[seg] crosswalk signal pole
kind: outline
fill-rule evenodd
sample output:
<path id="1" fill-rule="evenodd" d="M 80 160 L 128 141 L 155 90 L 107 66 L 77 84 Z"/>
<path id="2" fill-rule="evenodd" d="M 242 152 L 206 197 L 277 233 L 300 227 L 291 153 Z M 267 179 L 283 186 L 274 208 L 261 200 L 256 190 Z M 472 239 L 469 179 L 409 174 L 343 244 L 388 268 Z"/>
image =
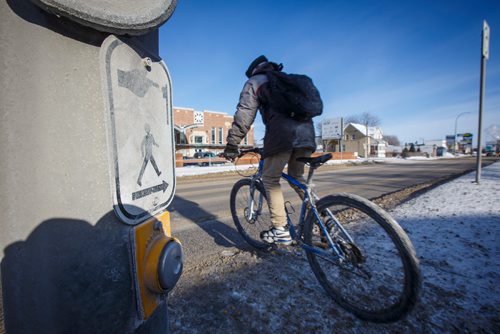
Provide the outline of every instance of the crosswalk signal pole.
<path id="1" fill-rule="evenodd" d="M 483 22 L 482 38 L 481 57 L 480 89 L 479 111 L 478 124 L 477 154 L 476 165 L 476 183 L 479 184 L 481 175 L 481 143 L 482 121 L 482 117 L 483 105 L 485 90 L 485 83 L 486 61 L 489 57 L 489 44 L 490 30 L 489 26 L 485 20 Z"/>

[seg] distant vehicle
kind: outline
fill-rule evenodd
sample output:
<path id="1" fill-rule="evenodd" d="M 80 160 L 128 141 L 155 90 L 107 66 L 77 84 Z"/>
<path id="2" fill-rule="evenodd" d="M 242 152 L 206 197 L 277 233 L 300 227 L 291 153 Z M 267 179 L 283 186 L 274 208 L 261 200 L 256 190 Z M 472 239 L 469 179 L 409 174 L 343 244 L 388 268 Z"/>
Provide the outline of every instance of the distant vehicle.
<path id="1" fill-rule="evenodd" d="M 495 148 L 494 145 L 486 145 L 485 149 L 483 149 L 483 153 L 486 153 L 486 156 L 496 156 Z"/>
<path id="2" fill-rule="evenodd" d="M 215 153 L 208 151 L 204 152 L 197 152 L 194 154 L 194 158 L 204 158 L 217 157 L 217 155 Z"/>
<path id="3" fill-rule="evenodd" d="M 206 161 L 198 163 L 199 166 L 207 166 L 217 164 L 225 164 L 225 160 L 221 160 L 215 153 L 208 151 L 204 151 L 206 152 L 197 152 L 194 154 L 194 158 L 197 159 L 207 159 L 210 161 Z"/>
<path id="4" fill-rule="evenodd" d="M 436 151 L 436 155 L 439 157 L 443 157 L 444 156 L 446 152 L 446 148 L 444 147 L 437 147 Z"/>

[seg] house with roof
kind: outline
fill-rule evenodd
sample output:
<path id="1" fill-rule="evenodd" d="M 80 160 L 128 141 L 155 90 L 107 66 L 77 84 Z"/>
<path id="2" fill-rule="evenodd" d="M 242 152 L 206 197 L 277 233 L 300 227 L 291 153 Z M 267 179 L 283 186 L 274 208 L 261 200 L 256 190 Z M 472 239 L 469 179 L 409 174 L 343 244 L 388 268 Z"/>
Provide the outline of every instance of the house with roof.
<path id="1" fill-rule="evenodd" d="M 344 126 L 343 132 L 342 149 L 343 152 L 354 152 L 356 156 L 367 157 L 371 156 L 374 157 L 385 157 L 386 155 L 387 142 L 383 140 L 383 133 L 380 127 L 367 127 L 363 125 L 355 123 L 349 123 Z M 336 140 L 331 142 L 328 146 L 330 150 L 336 152 L 340 151 L 340 141 Z"/>

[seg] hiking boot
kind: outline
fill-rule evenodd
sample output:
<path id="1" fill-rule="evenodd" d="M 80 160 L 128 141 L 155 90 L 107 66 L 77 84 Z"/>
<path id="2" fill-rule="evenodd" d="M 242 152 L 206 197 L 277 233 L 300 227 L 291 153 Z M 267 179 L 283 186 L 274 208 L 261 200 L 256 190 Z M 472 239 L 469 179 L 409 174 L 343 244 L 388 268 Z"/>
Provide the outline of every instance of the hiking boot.
<path id="1" fill-rule="evenodd" d="M 283 227 L 274 227 L 269 230 L 261 232 L 260 236 L 263 241 L 269 244 L 276 244 L 289 245 L 293 242 L 292 241 L 290 234 L 287 228 Z"/>

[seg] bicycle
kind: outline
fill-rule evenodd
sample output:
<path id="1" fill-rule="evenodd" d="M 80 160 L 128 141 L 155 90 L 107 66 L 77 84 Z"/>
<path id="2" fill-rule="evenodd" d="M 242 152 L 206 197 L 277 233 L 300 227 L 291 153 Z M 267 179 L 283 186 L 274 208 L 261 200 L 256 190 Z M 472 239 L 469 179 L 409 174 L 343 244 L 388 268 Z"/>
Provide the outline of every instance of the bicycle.
<path id="1" fill-rule="evenodd" d="M 296 159 L 309 166 L 307 181 L 303 184 L 285 173 L 281 175 L 289 184 L 299 189 L 303 194 L 298 222 L 295 226 L 290 219 L 291 206 L 289 201 L 285 205 L 288 226 L 294 245 L 299 246 L 305 251 L 310 266 L 321 286 L 335 302 L 361 319 L 376 322 L 392 322 L 401 319 L 415 306 L 421 285 L 420 269 L 414 248 L 406 233 L 388 213 L 370 201 L 357 195 L 345 193 L 326 196 L 320 199 L 313 188 L 312 181 L 314 171 L 331 158 L 331 154 L 327 154 L 317 157 Z M 259 164 L 255 173 L 236 182 L 231 190 L 230 207 L 233 220 L 239 232 L 247 243 L 260 250 L 268 250 L 277 246 L 271 246 L 260 239 L 261 231 L 269 229 L 271 225 L 266 193 L 261 179 L 264 160 L 259 158 Z M 260 148 L 239 151 L 238 159 L 247 153 L 262 154 Z"/>

